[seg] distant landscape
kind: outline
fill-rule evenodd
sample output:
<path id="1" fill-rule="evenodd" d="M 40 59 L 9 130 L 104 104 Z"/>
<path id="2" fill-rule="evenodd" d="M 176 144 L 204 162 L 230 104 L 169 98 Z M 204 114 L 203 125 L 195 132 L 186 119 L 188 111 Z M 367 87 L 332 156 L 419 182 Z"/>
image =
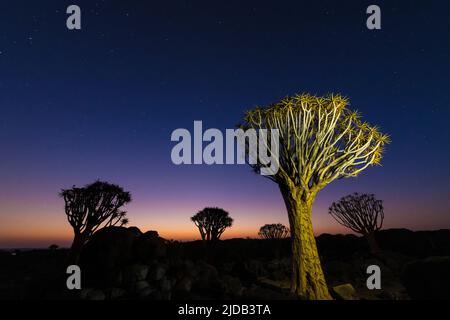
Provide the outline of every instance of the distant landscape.
<path id="1" fill-rule="evenodd" d="M 264 239 L 231 239 L 222 241 L 207 249 L 201 241 L 187 242 L 166 241 L 151 234 L 139 234 L 131 245 L 118 247 L 117 242 L 130 237 L 138 229 L 113 227 L 109 235 L 107 230 L 98 234 L 86 248 L 85 258 L 80 261 L 85 275 L 82 292 L 70 292 L 64 286 L 65 273 L 64 262 L 68 253 L 67 249 L 16 250 L 13 256 L 10 251 L 0 250 L 0 299 L 111 299 L 115 300 L 142 299 L 259 299 L 271 300 L 297 299 L 289 293 L 290 263 L 290 248 L 289 239 L 268 240 Z M 450 298 L 448 286 L 450 261 L 450 230 L 412 232 L 405 229 L 390 229 L 377 232 L 376 238 L 384 252 L 380 257 L 373 257 L 370 253 L 367 243 L 363 238 L 352 235 L 336 235 L 324 234 L 318 237 L 317 242 L 327 280 L 331 288 L 337 288 L 332 295 L 337 299 L 389 300 Z M 366 267 L 372 264 L 380 265 L 383 277 L 381 290 L 368 290 L 366 286 Z"/>

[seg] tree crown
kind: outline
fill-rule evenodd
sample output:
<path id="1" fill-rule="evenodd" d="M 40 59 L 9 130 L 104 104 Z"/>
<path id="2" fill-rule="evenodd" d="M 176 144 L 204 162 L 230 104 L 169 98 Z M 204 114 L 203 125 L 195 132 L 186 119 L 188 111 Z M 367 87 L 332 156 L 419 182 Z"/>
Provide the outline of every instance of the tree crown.
<path id="1" fill-rule="evenodd" d="M 214 207 L 207 207 L 195 214 L 191 219 L 198 228 L 200 232 L 203 239 L 212 240 L 218 240 L 225 229 L 232 226 L 233 220 L 230 216 L 228 212 L 220 208 Z"/>
<path id="2" fill-rule="evenodd" d="M 289 236 L 290 232 L 289 228 L 280 223 L 276 223 L 278 224 L 267 224 L 261 227 L 258 234 L 261 238 L 268 239 L 280 239 L 285 238 Z"/>
<path id="3" fill-rule="evenodd" d="M 99 227 L 104 226 L 115 225 L 124 219 L 127 223 L 126 212 L 121 210 L 122 205 L 131 202 L 131 194 L 125 191 L 117 185 L 101 181 L 97 181 L 84 187 L 73 187 L 69 189 L 63 189 L 59 195 L 65 200 L 65 211 L 69 222 L 76 233 L 85 233 L 89 235 L 96 231 Z"/>
<path id="4" fill-rule="evenodd" d="M 333 203 L 329 209 L 329 214 L 340 224 L 351 229 L 355 232 L 362 234 L 369 234 L 380 229 L 381 229 L 384 219 L 384 212 L 382 200 L 377 200 L 373 194 L 363 194 L 355 193 L 341 198 L 339 202 Z"/>
<path id="5" fill-rule="evenodd" d="M 239 126 L 244 129 L 279 129 L 279 171 L 274 175 L 268 177 L 278 183 L 293 185 L 307 191 L 316 192 L 335 179 L 346 177 L 355 177 L 369 166 L 380 164 L 384 146 L 390 142 L 389 136 L 380 132 L 378 128 L 363 121 L 359 112 L 348 109 L 349 102 L 347 98 L 340 95 L 331 94 L 323 97 L 306 94 L 299 94 L 282 100 L 266 107 L 258 107 L 247 112 L 243 122 Z M 261 169 L 258 164 L 252 166 L 257 172 Z M 268 142 L 267 149 L 271 153 Z"/>

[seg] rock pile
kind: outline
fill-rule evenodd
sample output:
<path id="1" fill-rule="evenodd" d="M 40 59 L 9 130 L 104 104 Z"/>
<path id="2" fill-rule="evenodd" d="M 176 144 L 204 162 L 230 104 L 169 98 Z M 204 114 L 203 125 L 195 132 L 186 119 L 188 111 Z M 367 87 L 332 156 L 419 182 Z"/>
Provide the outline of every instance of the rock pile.
<path id="1" fill-rule="evenodd" d="M 81 257 L 81 266 L 83 277 L 83 288 L 80 295 L 82 299 L 94 300 L 117 299 L 150 299 L 155 300 L 188 299 L 237 298 L 242 296 L 245 289 L 238 277 L 227 274 L 220 275 L 216 268 L 202 260 L 194 261 L 167 256 L 167 241 L 159 237 L 156 231 L 142 233 L 136 228 L 111 227 L 103 229 L 95 234 L 86 246 Z M 251 268 L 258 268 L 257 264 Z"/>

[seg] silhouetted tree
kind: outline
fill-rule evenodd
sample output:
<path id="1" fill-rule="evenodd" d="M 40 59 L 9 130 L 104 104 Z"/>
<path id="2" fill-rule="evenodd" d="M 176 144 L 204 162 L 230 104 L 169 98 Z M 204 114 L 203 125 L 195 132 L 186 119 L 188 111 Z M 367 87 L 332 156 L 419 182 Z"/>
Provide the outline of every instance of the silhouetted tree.
<path id="1" fill-rule="evenodd" d="M 123 227 L 128 225 L 129 223 L 129 219 L 127 218 L 122 218 L 122 220 L 120 222 L 120 226 L 124 226 Z"/>
<path id="2" fill-rule="evenodd" d="M 52 251 L 56 251 L 59 247 L 57 244 L 53 244 L 49 246 L 49 250 Z"/>
<path id="3" fill-rule="evenodd" d="M 382 200 L 377 200 L 373 194 L 361 194 L 355 193 L 341 198 L 339 202 L 333 203 L 329 209 L 329 212 L 334 219 L 340 224 L 366 237 L 370 246 L 371 252 L 375 254 L 380 252 L 380 249 L 375 239 L 374 233 L 382 228 L 384 217 L 384 213 Z"/>
<path id="4" fill-rule="evenodd" d="M 388 136 L 380 133 L 378 129 L 360 120 L 360 114 L 347 109 L 348 100 L 340 95 L 331 95 L 323 97 L 303 94 L 287 98 L 266 107 L 258 107 L 246 113 L 241 129 L 254 129 L 266 135 L 268 139 L 260 139 L 259 144 L 264 146 L 271 158 L 278 160 L 273 170 L 258 163 L 254 164 L 250 161 L 255 152 L 247 147 L 252 144 L 246 143 L 246 159 L 257 173 L 261 173 L 278 184 L 288 212 L 292 243 L 292 268 L 291 291 L 304 299 L 331 299 L 322 269 L 314 235 L 311 219 L 312 206 L 318 192 L 334 180 L 345 177 L 354 177 L 371 165 L 375 165 L 380 163 L 384 145 L 389 142 Z M 271 129 L 277 130 L 280 144 L 276 144 L 276 133 L 272 138 Z M 267 132 L 259 131 L 266 128 Z"/>
<path id="5" fill-rule="evenodd" d="M 258 234 L 261 238 L 268 239 L 282 239 L 288 237 L 290 234 L 289 228 L 280 223 L 276 223 L 278 224 L 267 224 L 261 227 Z"/>
<path id="6" fill-rule="evenodd" d="M 126 212 L 121 210 L 122 205 L 131 202 L 131 196 L 129 192 L 125 192 L 121 187 L 107 182 L 98 181 L 80 188 L 74 186 L 70 189 L 63 189 L 59 195 L 65 200 L 65 210 L 68 220 L 74 231 L 74 239 L 71 248 L 69 258 L 70 263 L 77 264 L 82 248 L 85 243 L 94 232 L 100 228 L 117 225 L 128 221 L 125 217 Z"/>
<path id="7" fill-rule="evenodd" d="M 194 215 L 191 219 L 197 227 L 203 240 L 210 241 L 214 241 L 219 240 L 225 229 L 232 226 L 233 219 L 230 217 L 228 212 L 220 208 L 215 207 L 213 208 L 205 208 Z"/>

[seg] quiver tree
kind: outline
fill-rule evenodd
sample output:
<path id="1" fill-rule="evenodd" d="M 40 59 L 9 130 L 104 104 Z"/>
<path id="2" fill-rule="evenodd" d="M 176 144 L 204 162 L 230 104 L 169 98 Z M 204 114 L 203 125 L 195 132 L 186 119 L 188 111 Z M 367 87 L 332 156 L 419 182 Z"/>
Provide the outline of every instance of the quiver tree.
<path id="1" fill-rule="evenodd" d="M 350 229 L 355 232 L 363 235 L 367 239 L 372 253 L 376 254 L 380 252 L 379 246 L 377 244 L 374 236 L 375 232 L 381 229 L 384 218 L 384 213 L 382 200 L 377 200 L 373 194 L 361 194 L 355 193 L 341 198 L 339 202 L 333 203 L 329 209 L 329 212 L 334 219 L 340 224 Z"/>
<path id="2" fill-rule="evenodd" d="M 258 234 L 261 238 L 266 239 L 282 239 L 287 238 L 290 234 L 289 228 L 280 223 L 276 223 L 278 224 L 267 224 L 261 227 Z"/>
<path id="3" fill-rule="evenodd" d="M 74 186 L 70 189 L 63 189 L 59 195 L 65 200 L 65 210 L 68 220 L 74 231 L 74 239 L 71 248 L 69 258 L 70 263 L 77 264 L 83 246 L 92 234 L 99 229 L 105 227 L 119 225 L 123 225 L 127 223 L 126 212 L 121 210 L 122 206 L 131 201 L 131 196 L 129 192 L 125 192 L 122 188 L 116 185 L 101 181 L 97 181 L 93 183 L 79 188 Z"/>
<path id="4" fill-rule="evenodd" d="M 311 219 L 312 206 L 318 192 L 335 179 L 347 177 L 355 177 L 370 166 L 379 164 L 382 156 L 383 146 L 389 142 L 389 138 L 375 127 L 361 120 L 359 113 L 348 109 L 348 100 L 340 95 L 330 95 L 321 97 L 302 94 L 287 98 L 266 107 L 258 107 L 246 113 L 241 129 L 273 129 L 278 130 L 279 139 L 278 150 L 271 150 L 274 141 L 262 139 L 258 143 L 264 143 L 269 155 L 278 160 L 278 170 L 267 177 L 277 183 L 282 194 L 288 213 L 292 243 L 292 269 L 291 290 L 302 298 L 309 299 L 330 299 L 315 241 Z M 253 164 L 248 158 L 255 152 L 246 148 L 247 161 L 257 173 L 261 173 L 262 167 L 260 163 Z"/>
<path id="5" fill-rule="evenodd" d="M 220 208 L 215 207 L 213 208 L 205 208 L 194 215 L 191 219 L 197 227 L 200 233 L 202 240 L 210 241 L 214 241 L 219 240 L 225 229 L 232 226 L 233 219 L 230 217 L 228 212 Z"/>
<path id="6" fill-rule="evenodd" d="M 120 221 L 120 226 L 123 227 L 127 226 L 129 223 L 129 219 L 124 217 L 124 219 L 123 217 Z"/>

